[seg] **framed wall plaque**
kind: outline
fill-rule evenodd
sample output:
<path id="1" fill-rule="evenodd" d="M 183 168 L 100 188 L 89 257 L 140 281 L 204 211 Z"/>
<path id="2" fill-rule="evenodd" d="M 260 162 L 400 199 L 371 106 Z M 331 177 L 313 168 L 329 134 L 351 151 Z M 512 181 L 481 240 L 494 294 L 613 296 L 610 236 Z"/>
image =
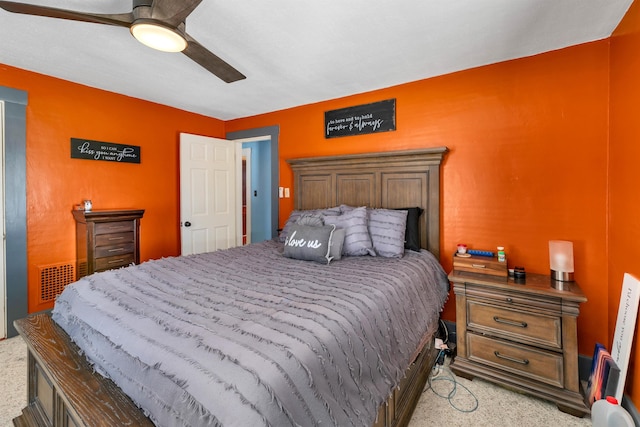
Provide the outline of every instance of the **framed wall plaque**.
<path id="1" fill-rule="evenodd" d="M 126 145 L 107 142 L 103 142 L 76 138 L 71 138 L 71 158 L 94 160 L 108 161 L 126 163 L 140 163 L 140 146 Z"/>
<path id="2" fill-rule="evenodd" d="M 396 130 L 396 99 L 390 99 L 382 101 L 351 107 L 335 110 L 325 112 L 325 138 L 331 138 L 384 132 Z"/>

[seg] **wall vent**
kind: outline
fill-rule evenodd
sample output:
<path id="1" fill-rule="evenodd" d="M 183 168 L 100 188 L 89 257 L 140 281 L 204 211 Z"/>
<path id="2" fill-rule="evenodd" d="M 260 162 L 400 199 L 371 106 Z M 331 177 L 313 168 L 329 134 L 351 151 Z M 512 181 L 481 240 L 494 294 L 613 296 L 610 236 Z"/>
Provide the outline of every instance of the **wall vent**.
<path id="1" fill-rule="evenodd" d="M 38 267 L 40 283 L 40 302 L 45 303 L 54 301 L 57 296 L 62 292 L 65 286 L 75 281 L 74 263 L 65 263 Z"/>

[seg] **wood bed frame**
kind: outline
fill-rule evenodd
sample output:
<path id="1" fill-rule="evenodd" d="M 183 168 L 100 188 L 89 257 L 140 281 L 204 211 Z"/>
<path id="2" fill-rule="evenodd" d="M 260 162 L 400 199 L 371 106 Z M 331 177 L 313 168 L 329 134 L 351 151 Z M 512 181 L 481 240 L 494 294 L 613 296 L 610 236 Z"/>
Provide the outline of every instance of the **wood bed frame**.
<path id="1" fill-rule="evenodd" d="M 420 207 L 426 211 L 420 218 L 421 247 L 428 249 L 439 259 L 440 235 L 440 165 L 448 148 L 440 147 L 431 149 L 287 160 L 294 172 L 294 193 L 296 209 L 326 208 L 343 204 L 387 208 Z M 59 426 L 68 427 L 91 426 L 154 426 L 135 404 L 111 381 L 94 372 L 78 348 L 64 331 L 52 321 L 48 314 L 38 314 L 14 322 L 17 330 L 27 343 L 28 353 L 28 403 L 21 415 L 13 420 L 14 426 Z M 381 406 L 374 427 L 398 427 L 407 425 L 424 388 L 437 354 L 430 339 L 408 369 L 405 377 L 386 403 Z"/>

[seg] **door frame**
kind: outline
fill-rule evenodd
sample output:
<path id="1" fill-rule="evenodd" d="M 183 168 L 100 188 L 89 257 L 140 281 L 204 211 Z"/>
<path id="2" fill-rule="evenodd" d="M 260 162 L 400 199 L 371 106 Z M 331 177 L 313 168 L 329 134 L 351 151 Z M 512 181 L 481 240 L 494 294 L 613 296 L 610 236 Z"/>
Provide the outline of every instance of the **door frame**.
<path id="1" fill-rule="evenodd" d="M 258 128 L 229 132 L 225 136 L 228 140 L 238 141 L 244 139 L 266 140 L 269 137 L 271 141 L 271 167 L 272 179 L 271 198 L 272 202 L 271 221 L 271 226 L 273 237 L 277 237 L 279 225 L 279 207 L 280 203 L 278 195 L 279 178 L 279 125 L 274 125 Z"/>
<path id="2" fill-rule="evenodd" d="M 251 199 L 252 201 L 251 192 L 251 180 L 252 176 L 251 172 L 252 150 L 251 148 L 242 148 L 242 156 L 241 160 L 245 160 L 245 176 L 241 178 L 245 180 L 246 189 L 245 190 L 246 210 L 244 222 L 246 223 L 242 234 L 246 236 L 246 243 L 243 240 L 242 244 L 251 244 Z M 240 143 L 241 147 L 242 143 Z"/>
<path id="3" fill-rule="evenodd" d="M 5 275 L 6 279 L 5 296 L 7 302 L 6 309 L 6 323 L 7 337 L 18 335 L 12 321 L 28 316 L 27 250 L 27 234 L 26 159 L 26 132 L 28 93 L 23 90 L 0 86 L 0 100 L 4 100 L 4 157 L 5 161 L 4 172 L 5 209 L 4 213 L 6 237 L 5 251 Z"/>
<path id="4" fill-rule="evenodd" d="M 242 169 L 241 164 L 245 151 L 248 150 L 250 154 L 252 149 L 245 149 L 242 145 L 246 143 L 271 141 L 271 135 L 265 135 L 263 136 L 258 136 L 246 138 L 242 138 L 231 140 L 233 142 L 237 143 L 237 146 L 241 153 L 239 157 L 238 176 L 237 182 L 240 179 L 240 188 L 237 194 L 242 194 L 241 182 L 242 176 Z M 252 217 L 252 206 L 251 202 L 252 196 L 251 192 L 252 190 L 250 180 L 251 176 L 250 167 L 250 163 L 247 163 L 248 178 L 247 193 L 247 224 L 249 224 Z M 250 233 L 251 227 L 247 225 L 247 243 L 251 243 Z M 241 221 L 242 209 L 242 200 L 240 197 L 238 202 L 240 213 L 240 219 Z M 239 246 L 242 245 L 242 227 L 240 222 L 239 232 L 240 236 L 240 241 Z M 271 215 L 273 215 L 273 211 L 272 209 Z"/>
<path id="5" fill-rule="evenodd" d="M 4 101 L 0 99 L 0 166 L 2 169 L 0 177 L 0 231 L 2 235 L 2 241 L 0 245 L 0 339 L 7 338 L 7 298 L 5 266 L 6 240 L 5 213 L 5 190 L 5 125 L 5 105 Z"/>

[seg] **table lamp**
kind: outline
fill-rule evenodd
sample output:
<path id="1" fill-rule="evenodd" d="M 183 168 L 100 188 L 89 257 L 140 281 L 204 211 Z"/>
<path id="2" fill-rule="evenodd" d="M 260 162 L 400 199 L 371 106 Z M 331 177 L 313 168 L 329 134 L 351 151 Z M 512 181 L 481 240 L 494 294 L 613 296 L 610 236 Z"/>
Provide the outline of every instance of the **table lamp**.
<path id="1" fill-rule="evenodd" d="M 555 240 L 551 240 L 549 243 L 549 249 L 550 265 L 551 279 L 558 281 L 566 281 L 570 282 L 574 281 L 574 268 L 573 247 L 573 243 L 569 241 Z"/>

